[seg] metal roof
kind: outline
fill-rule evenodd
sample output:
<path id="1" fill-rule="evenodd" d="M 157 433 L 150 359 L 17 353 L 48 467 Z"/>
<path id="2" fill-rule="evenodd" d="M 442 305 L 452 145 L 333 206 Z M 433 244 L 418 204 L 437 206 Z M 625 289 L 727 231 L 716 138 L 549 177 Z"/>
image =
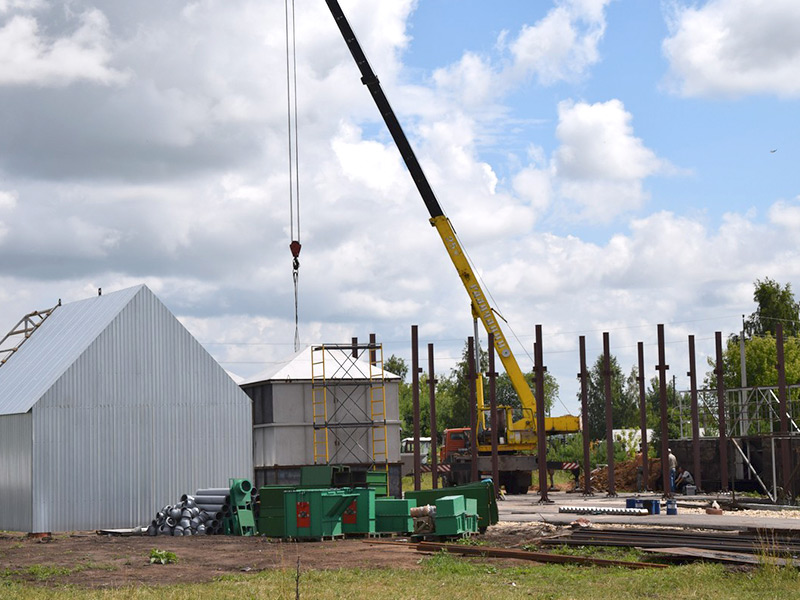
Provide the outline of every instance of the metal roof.
<path id="1" fill-rule="evenodd" d="M 264 382 L 279 381 L 285 382 L 298 381 L 312 381 L 312 346 L 307 346 L 284 360 L 241 382 L 242 386 Z M 345 356 L 346 351 L 325 349 L 326 368 L 326 377 L 330 379 L 370 379 L 370 371 L 371 367 L 368 361 L 362 360 L 353 360 Z M 384 370 L 383 375 L 385 379 L 399 379 L 399 376 Z M 372 378 L 380 376 L 380 371 L 373 368 Z M 348 365 L 341 368 L 340 365 Z"/>
<path id="2" fill-rule="evenodd" d="M 0 369 L 0 415 L 19 414 L 29 411 L 91 344 L 113 321 L 138 293 L 152 293 L 144 284 L 111 293 L 62 305 L 53 312 L 7 361 Z"/>

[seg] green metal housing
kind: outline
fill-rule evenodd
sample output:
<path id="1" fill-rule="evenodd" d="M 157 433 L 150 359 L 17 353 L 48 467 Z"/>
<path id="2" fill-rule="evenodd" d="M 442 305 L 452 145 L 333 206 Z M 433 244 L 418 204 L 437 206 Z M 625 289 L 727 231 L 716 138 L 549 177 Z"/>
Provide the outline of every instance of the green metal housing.
<path id="1" fill-rule="evenodd" d="M 357 500 L 358 496 L 341 489 L 303 489 L 301 490 L 288 491 L 284 493 L 285 532 L 287 537 L 299 539 L 317 539 L 342 535 L 342 515 L 353 500 Z"/>
<path id="2" fill-rule="evenodd" d="M 413 532 L 413 519 L 410 515 L 410 509 L 416 507 L 416 500 L 412 499 L 377 498 L 375 503 L 376 513 L 376 532 L 407 534 Z"/>
<path id="3" fill-rule="evenodd" d="M 493 482 L 486 481 L 432 490 L 409 491 L 405 493 L 405 498 L 415 500 L 418 507 L 428 504 L 435 505 L 438 498 L 455 495 L 461 495 L 468 499 L 474 499 L 477 505 L 478 525 L 479 530 L 483 532 L 490 526 L 498 522 L 499 518 L 497 505 L 494 493 Z"/>

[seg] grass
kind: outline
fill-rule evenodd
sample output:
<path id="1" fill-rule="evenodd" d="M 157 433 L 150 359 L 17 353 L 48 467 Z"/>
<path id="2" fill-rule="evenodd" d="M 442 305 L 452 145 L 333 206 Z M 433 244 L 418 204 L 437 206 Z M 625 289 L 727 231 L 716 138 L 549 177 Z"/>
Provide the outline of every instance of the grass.
<path id="1" fill-rule="evenodd" d="M 402 491 L 405 492 L 414 490 L 414 479 L 413 475 L 408 475 L 402 478 Z M 421 473 L 421 489 L 424 490 L 432 489 L 432 473 Z"/>
<path id="2" fill-rule="evenodd" d="M 118 568 L 115 564 L 100 564 L 92 562 L 87 562 L 76 566 L 68 567 L 35 564 L 21 569 L 8 569 L 0 570 L 0 590 L 3 590 L 2 585 L 29 580 L 41 582 L 49 581 L 55 578 L 88 570 L 101 570 L 112 571 Z M 5 597 L 2 593 L 0 598 Z"/>
<path id="3" fill-rule="evenodd" d="M 800 572 L 794 569 L 776 568 L 759 568 L 745 572 L 734 571 L 715 564 L 693 564 L 658 570 L 629 570 L 621 568 L 598 568 L 567 565 L 539 565 L 527 567 L 500 568 L 482 561 L 467 560 L 442 553 L 420 558 L 420 569 L 413 571 L 399 569 L 304 571 L 301 566 L 300 597 L 306 599 L 368 598 L 372 600 L 398 600 L 416 598 L 438 598 L 466 600 L 485 600 L 492 597 L 507 599 L 519 598 L 570 599 L 613 598 L 617 600 L 687 598 L 693 600 L 717 600 L 729 598 L 763 600 L 800 598 Z M 177 600 L 186 598 L 223 599 L 252 599 L 295 598 L 295 569 L 285 569 L 246 575 L 227 576 L 208 584 L 175 585 L 155 587 L 139 586 L 114 590 L 86 590 L 75 587 L 44 586 L 0 579 L 0 596 L 25 600 L 44 598 L 135 599 Z"/>
<path id="4" fill-rule="evenodd" d="M 533 551 L 544 551 L 550 553 L 571 556 L 579 556 L 602 559 L 635 562 L 656 562 L 654 555 L 641 552 L 634 548 L 610 546 L 570 546 L 566 545 L 556 546 L 549 546 L 545 548 L 532 544 L 523 546 L 523 549 Z"/>

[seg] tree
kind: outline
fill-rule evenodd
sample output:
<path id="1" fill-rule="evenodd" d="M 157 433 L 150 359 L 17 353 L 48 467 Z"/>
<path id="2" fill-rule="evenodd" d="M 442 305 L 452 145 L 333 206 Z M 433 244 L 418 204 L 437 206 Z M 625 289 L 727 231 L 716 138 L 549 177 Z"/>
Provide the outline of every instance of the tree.
<path id="1" fill-rule="evenodd" d="M 405 381 L 409 371 L 409 367 L 403 359 L 392 354 L 389 358 L 384 361 L 384 369 L 400 377 L 399 392 L 399 413 L 403 434 L 408 436 L 412 432 L 413 420 L 413 402 L 411 385 Z"/>
<path id="2" fill-rule="evenodd" d="M 758 387 L 777 386 L 777 348 L 776 339 L 768 333 L 762 336 L 745 339 L 745 361 L 748 386 Z M 731 336 L 723 350 L 723 361 L 724 383 L 727 388 L 741 387 L 741 357 L 739 340 Z M 800 337 L 789 337 L 784 339 L 784 358 L 787 384 L 791 385 L 800 382 Z M 706 375 L 707 387 L 716 388 L 716 377 L 713 371 Z M 709 358 L 709 366 L 714 367 L 715 359 Z"/>
<path id="3" fill-rule="evenodd" d="M 749 337 L 767 334 L 776 335 L 776 327 L 778 323 L 783 323 L 784 335 L 794 337 L 800 335 L 800 305 L 795 300 L 789 283 L 782 287 L 779 283 L 767 277 L 763 280 L 756 280 L 753 299 L 758 305 L 757 309 L 745 321 L 745 334 Z"/>
<path id="4" fill-rule="evenodd" d="M 469 346 L 466 342 L 462 354 L 462 358 L 446 377 L 440 377 L 436 389 L 437 429 L 465 427 L 470 425 L 470 411 L 469 407 L 470 391 L 468 378 L 469 368 L 468 362 Z M 479 363 L 481 375 L 488 369 L 488 354 L 482 349 Z M 486 383 L 484 378 L 484 389 L 486 389 Z"/>
<path id="5" fill-rule="evenodd" d="M 660 386 L 658 377 L 652 377 L 645 393 L 647 412 L 647 427 L 654 431 L 648 442 L 648 452 L 650 456 L 660 456 L 661 450 L 661 424 L 660 401 Z M 667 382 L 666 390 L 667 410 L 667 427 L 668 439 L 676 439 L 680 437 L 680 412 L 678 402 L 678 394 L 676 390 L 674 380 L 670 378 Z M 684 396 L 681 400 L 685 406 L 689 405 L 690 400 Z"/>
<path id="6" fill-rule="evenodd" d="M 587 388 L 587 408 L 588 434 L 591 440 L 606 439 L 605 400 L 604 355 L 600 353 L 588 374 Z M 622 418 L 627 412 L 630 401 L 624 397 L 624 376 L 616 358 L 611 355 L 609 363 L 610 367 L 612 406 L 612 427 L 618 428 L 623 426 Z"/>
<path id="7" fill-rule="evenodd" d="M 498 406 L 511 406 L 515 408 L 521 408 L 521 403 L 518 395 L 507 373 L 503 372 L 497 377 L 496 384 L 496 398 Z M 545 414 L 549 416 L 553 405 L 559 398 L 559 386 L 555 377 L 548 372 L 544 372 L 544 390 Z M 530 389 L 535 393 L 535 376 L 533 372 L 523 373 L 526 382 Z M 484 392 L 485 403 L 488 407 L 489 399 L 488 383 Z"/>

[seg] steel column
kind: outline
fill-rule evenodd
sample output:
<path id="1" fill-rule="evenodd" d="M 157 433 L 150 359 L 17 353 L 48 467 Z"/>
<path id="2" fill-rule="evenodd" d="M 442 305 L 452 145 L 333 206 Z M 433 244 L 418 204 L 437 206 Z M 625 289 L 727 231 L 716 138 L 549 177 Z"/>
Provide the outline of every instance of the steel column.
<path id="1" fill-rule="evenodd" d="M 537 462 L 539 477 L 540 504 L 553 502 L 548 498 L 548 479 L 546 453 L 545 409 L 544 394 L 544 374 L 546 370 L 543 363 L 542 334 L 542 326 L 538 323 L 535 327 L 534 359 L 535 365 L 535 386 L 537 441 Z"/>
<path id="2" fill-rule="evenodd" d="M 585 336 L 579 336 L 579 349 L 580 371 L 577 376 L 580 380 L 581 390 L 582 439 L 583 442 L 584 496 L 588 496 L 592 495 L 590 477 L 591 470 L 590 457 L 589 423 L 588 420 L 588 387 L 587 382 L 588 374 L 586 366 L 586 349 Z"/>
<path id="3" fill-rule="evenodd" d="M 479 480 L 478 466 L 477 413 L 477 399 L 476 392 L 477 378 L 478 374 L 475 368 L 475 362 L 474 341 L 473 337 L 468 337 L 468 374 L 470 418 L 471 470 L 471 481 L 475 482 Z"/>
<path id="4" fill-rule="evenodd" d="M 695 339 L 694 335 L 688 335 L 689 361 L 689 370 L 687 373 L 690 379 L 691 407 L 692 435 L 692 444 L 693 472 L 695 484 L 698 490 L 702 490 L 702 482 L 700 452 L 699 416 L 696 366 Z"/>
<path id="5" fill-rule="evenodd" d="M 431 454 L 430 459 L 431 463 L 432 485 L 432 489 L 438 489 L 438 448 L 437 439 L 438 435 L 436 413 L 436 385 L 439 381 L 435 378 L 434 361 L 434 345 L 430 342 L 427 347 L 428 349 L 428 364 L 429 368 L 428 377 L 429 396 L 430 404 L 429 414 L 430 418 Z"/>
<path id="6" fill-rule="evenodd" d="M 649 487 L 649 467 L 648 446 L 647 423 L 646 391 L 645 384 L 644 346 L 643 342 L 638 342 L 638 367 L 639 371 L 637 379 L 639 390 L 640 423 L 641 439 L 641 449 L 644 491 L 648 491 Z"/>
<path id="7" fill-rule="evenodd" d="M 672 491 L 670 483 L 669 452 L 668 416 L 667 403 L 667 380 L 666 372 L 669 368 L 665 361 L 665 350 L 664 327 L 663 323 L 657 326 L 658 336 L 658 358 L 659 362 L 655 369 L 659 372 L 659 396 L 661 431 L 661 452 L 662 474 L 664 496 L 668 498 L 672 498 Z"/>
<path id="8" fill-rule="evenodd" d="M 412 355 L 411 353 L 412 389 L 412 415 L 414 446 L 414 455 L 413 459 L 414 467 L 414 489 L 417 491 L 421 489 L 421 466 L 420 443 L 420 413 L 419 366 L 418 337 L 418 325 L 412 325 L 411 333 Z"/>
<path id="9" fill-rule="evenodd" d="M 782 323 L 777 323 L 776 330 L 777 366 L 778 374 L 780 420 L 780 448 L 782 481 L 782 485 L 786 499 L 793 497 L 790 472 L 790 454 L 788 432 L 787 395 L 783 327 Z"/>
<path id="10" fill-rule="evenodd" d="M 714 372 L 716 374 L 718 407 L 719 449 L 720 459 L 721 491 L 728 491 L 728 463 L 727 440 L 727 431 L 725 403 L 725 390 L 723 361 L 722 338 L 722 332 L 715 332 L 716 366 Z"/>
<path id="11" fill-rule="evenodd" d="M 489 398 L 490 402 L 491 454 L 492 482 L 493 481 L 495 496 L 499 497 L 500 490 L 499 473 L 498 440 L 498 433 L 497 431 L 498 423 L 496 389 L 496 379 L 498 374 L 495 370 L 495 359 L 494 334 L 490 332 L 488 335 L 488 371 L 487 375 L 489 382 Z"/>
<path id="12" fill-rule="evenodd" d="M 617 496 L 615 489 L 614 465 L 614 446 L 613 433 L 612 410 L 611 376 L 610 361 L 610 349 L 609 332 L 603 332 L 603 349 L 604 355 L 603 372 L 605 399 L 606 438 L 608 471 L 608 489 L 607 496 Z"/>

